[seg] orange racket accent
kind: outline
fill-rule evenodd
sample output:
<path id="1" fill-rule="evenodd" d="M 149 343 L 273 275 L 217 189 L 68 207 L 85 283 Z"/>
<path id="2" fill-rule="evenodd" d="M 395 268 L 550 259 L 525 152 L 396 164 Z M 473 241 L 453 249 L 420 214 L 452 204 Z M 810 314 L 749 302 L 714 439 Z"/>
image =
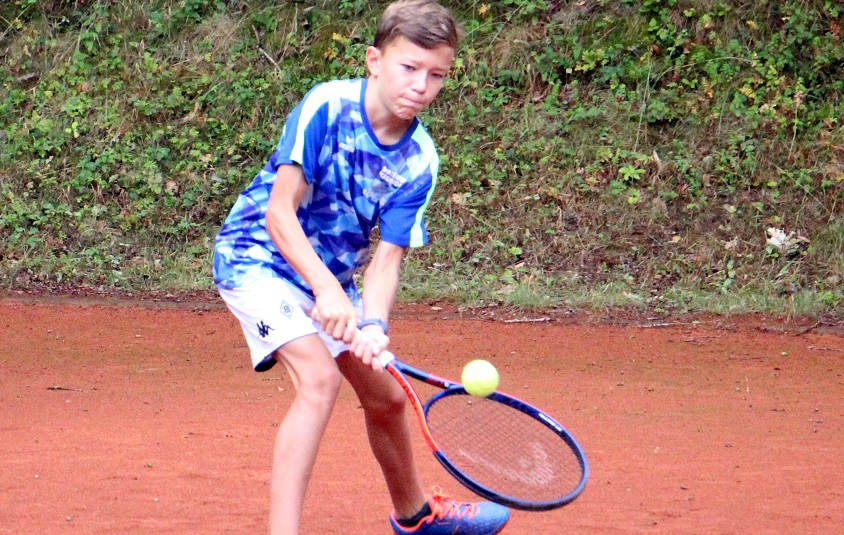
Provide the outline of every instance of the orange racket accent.
<path id="1" fill-rule="evenodd" d="M 423 436 L 429 447 L 434 451 L 439 451 L 440 449 L 436 441 L 433 437 L 426 423 L 426 417 L 422 403 L 418 395 L 402 373 L 395 368 L 392 364 L 391 360 L 384 364 L 386 370 L 396 379 L 403 389 L 410 400 L 413 409 L 417 416 Z"/>

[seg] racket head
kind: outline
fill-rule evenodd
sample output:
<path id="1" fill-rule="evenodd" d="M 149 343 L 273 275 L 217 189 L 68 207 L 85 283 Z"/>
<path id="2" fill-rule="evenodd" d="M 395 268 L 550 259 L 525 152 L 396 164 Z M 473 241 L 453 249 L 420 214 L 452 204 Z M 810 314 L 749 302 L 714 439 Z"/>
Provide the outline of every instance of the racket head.
<path id="1" fill-rule="evenodd" d="M 470 396 L 462 385 L 433 375 L 400 361 L 391 354 L 382 357 L 382 363 L 400 383 L 410 399 L 421 425 L 423 436 L 440 464 L 462 484 L 480 496 L 515 509 L 541 511 L 559 508 L 573 501 L 583 490 L 589 477 L 589 466 L 583 450 L 571 434 L 554 419 L 539 409 L 519 399 L 499 392 L 484 397 Z M 406 377 L 412 378 L 440 389 L 424 404 Z"/>
<path id="2" fill-rule="evenodd" d="M 552 510 L 567 505 L 581 494 L 589 477 L 588 462 L 582 449 L 572 435 L 554 419 L 526 402 L 499 392 L 483 398 L 470 395 L 458 384 L 436 394 L 423 407 L 428 430 L 438 448 L 434 453 L 441 465 L 462 484 L 480 496 L 515 509 L 534 511 Z"/>

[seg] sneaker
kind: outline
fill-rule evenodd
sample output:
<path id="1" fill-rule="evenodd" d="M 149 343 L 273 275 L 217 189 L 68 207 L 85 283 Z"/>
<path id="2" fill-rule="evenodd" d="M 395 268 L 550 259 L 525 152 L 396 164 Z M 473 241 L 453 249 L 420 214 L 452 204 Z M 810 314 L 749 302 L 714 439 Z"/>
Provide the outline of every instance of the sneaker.
<path id="1" fill-rule="evenodd" d="M 463 503 L 451 499 L 435 487 L 434 493 L 429 502 L 432 512 L 413 527 L 403 527 L 397 522 L 394 511 L 390 516 L 390 522 L 396 535 L 495 535 L 501 532 L 509 519 L 509 509 L 493 502 Z"/>

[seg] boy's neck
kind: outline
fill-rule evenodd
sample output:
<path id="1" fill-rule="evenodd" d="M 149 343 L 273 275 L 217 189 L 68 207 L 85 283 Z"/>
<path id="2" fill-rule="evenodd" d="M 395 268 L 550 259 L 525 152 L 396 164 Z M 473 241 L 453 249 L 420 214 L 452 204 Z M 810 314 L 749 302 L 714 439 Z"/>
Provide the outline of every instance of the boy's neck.
<path id="1" fill-rule="evenodd" d="M 393 145 L 402 139 L 406 133 L 408 129 L 414 122 L 415 118 L 408 121 L 397 117 L 391 113 L 385 108 L 378 105 L 378 99 L 374 96 L 375 84 L 371 83 L 367 83 L 364 99 L 364 107 L 368 122 L 379 143 L 383 145 Z"/>

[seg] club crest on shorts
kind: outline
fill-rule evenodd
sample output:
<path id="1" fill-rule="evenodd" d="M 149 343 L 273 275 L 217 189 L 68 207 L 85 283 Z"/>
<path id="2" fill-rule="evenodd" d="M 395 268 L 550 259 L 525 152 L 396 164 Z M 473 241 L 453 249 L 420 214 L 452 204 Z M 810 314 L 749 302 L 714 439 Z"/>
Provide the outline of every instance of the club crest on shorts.
<path id="1" fill-rule="evenodd" d="M 289 319 L 292 317 L 293 309 L 293 308 L 290 304 L 283 300 L 280 307 L 280 311 L 283 315 Z"/>

